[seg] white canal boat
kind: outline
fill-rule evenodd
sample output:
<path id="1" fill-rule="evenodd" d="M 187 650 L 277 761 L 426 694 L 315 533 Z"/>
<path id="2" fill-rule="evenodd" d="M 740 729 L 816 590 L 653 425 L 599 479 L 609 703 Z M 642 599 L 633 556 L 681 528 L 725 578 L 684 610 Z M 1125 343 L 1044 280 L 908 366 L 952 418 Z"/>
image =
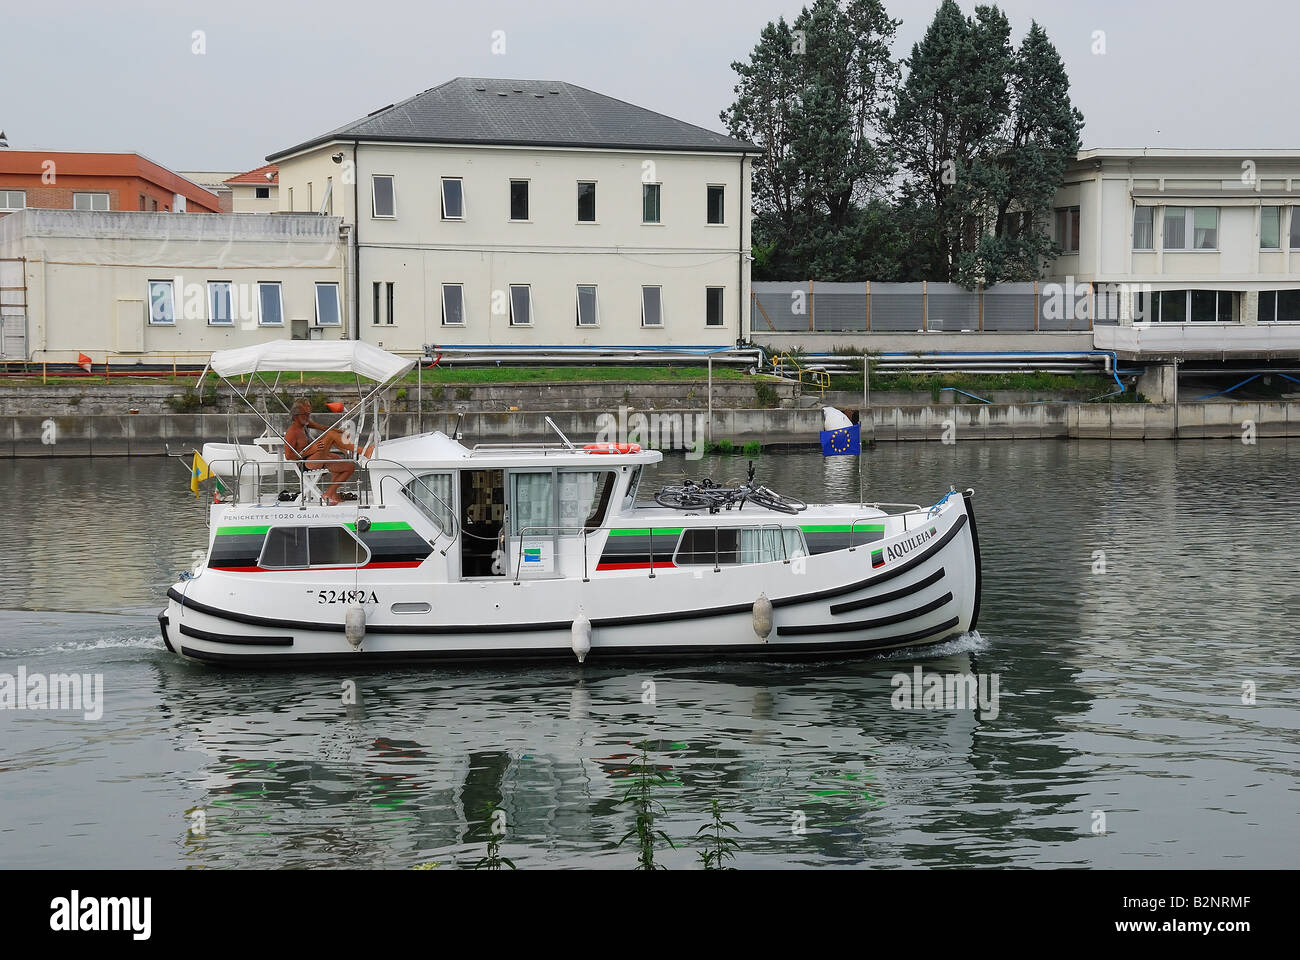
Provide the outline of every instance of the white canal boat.
<path id="1" fill-rule="evenodd" d="M 660 490 L 655 507 L 638 503 L 638 491 L 662 453 L 623 445 L 570 443 L 558 430 L 555 443 L 465 445 L 440 431 L 385 440 L 378 397 L 415 364 L 360 342 L 276 342 L 213 354 L 208 368 L 225 382 L 244 376 L 242 395 L 267 428 L 253 443 L 204 444 L 202 455 L 224 495 L 213 497 L 206 555 L 171 588 L 159 621 L 169 651 L 211 665 L 356 665 L 360 663 L 565 660 L 600 664 L 614 659 L 833 658 L 934 643 L 975 629 L 980 603 L 980 555 L 970 492 L 948 494 L 929 508 L 914 504 L 803 504 L 752 482 L 731 489 L 685 483 Z M 252 393 L 258 384 L 275 400 L 281 372 L 348 371 L 357 378 L 359 402 L 339 419 L 358 440 L 352 498 L 333 506 L 322 492 L 330 482 L 326 470 L 305 470 L 282 456 L 288 411 L 260 411 Z"/>

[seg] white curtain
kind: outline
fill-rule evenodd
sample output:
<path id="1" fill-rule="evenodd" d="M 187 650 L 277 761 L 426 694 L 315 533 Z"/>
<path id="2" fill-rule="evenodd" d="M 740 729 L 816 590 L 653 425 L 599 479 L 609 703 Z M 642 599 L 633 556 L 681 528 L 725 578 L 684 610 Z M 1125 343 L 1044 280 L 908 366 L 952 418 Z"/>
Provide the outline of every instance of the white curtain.
<path id="1" fill-rule="evenodd" d="M 453 527 L 451 500 L 451 475 L 444 473 L 426 473 L 411 481 L 403 488 L 406 495 L 415 502 L 431 521 L 438 525 L 443 532 L 450 533 Z"/>
<path id="2" fill-rule="evenodd" d="M 552 476 L 549 471 L 544 473 L 510 473 L 510 514 L 512 518 L 513 535 L 519 535 L 526 528 L 546 528 L 555 526 Z M 550 534 L 553 530 L 541 529 L 529 529 L 529 535 Z"/>
<path id="3" fill-rule="evenodd" d="M 564 528 L 564 532 L 580 532 L 585 526 L 586 520 L 592 511 L 600 490 L 600 483 L 604 475 L 599 472 L 560 472 L 559 477 L 559 501 L 560 515 L 559 524 Z"/>
<path id="4" fill-rule="evenodd" d="M 801 534 L 798 530 L 766 528 L 762 529 L 748 528 L 739 530 L 739 563 L 744 564 L 789 560 L 804 552 Z"/>

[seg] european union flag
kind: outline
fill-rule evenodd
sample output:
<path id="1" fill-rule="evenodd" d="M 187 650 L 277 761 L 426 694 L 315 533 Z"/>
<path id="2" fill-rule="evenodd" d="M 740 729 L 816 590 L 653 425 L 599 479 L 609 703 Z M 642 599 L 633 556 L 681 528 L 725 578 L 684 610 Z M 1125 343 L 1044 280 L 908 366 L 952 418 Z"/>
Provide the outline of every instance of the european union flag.
<path id="1" fill-rule="evenodd" d="M 847 427 L 830 431 L 824 430 L 819 433 L 824 456 L 843 455 L 858 455 L 860 451 L 860 424 L 854 424 Z"/>

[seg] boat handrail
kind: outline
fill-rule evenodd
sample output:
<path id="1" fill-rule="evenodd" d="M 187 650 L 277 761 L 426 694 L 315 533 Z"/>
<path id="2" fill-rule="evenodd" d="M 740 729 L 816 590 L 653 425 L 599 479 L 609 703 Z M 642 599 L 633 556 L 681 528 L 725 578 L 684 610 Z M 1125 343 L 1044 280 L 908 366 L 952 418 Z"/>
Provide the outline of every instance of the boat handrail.
<path id="1" fill-rule="evenodd" d="M 646 529 L 650 543 L 650 559 L 649 578 L 656 578 L 653 542 L 655 526 L 613 527 L 605 525 L 594 528 L 579 527 L 575 524 L 563 525 L 533 525 L 524 527 L 513 538 L 520 540 L 520 548 L 516 563 L 515 584 L 519 585 L 523 559 L 522 541 L 529 536 L 581 536 L 583 549 L 583 582 L 589 582 L 587 539 L 593 535 L 618 529 Z M 777 532 L 782 549 L 782 563 L 789 564 L 791 560 L 782 532 L 788 530 L 801 530 L 797 524 L 791 525 L 774 522 L 762 523 L 727 523 L 692 525 L 686 528 L 674 526 L 660 529 L 680 533 L 687 529 L 714 530 L 714 572 L 721 571 L 717 531 L 723 530 L 755 529 L 760 531 L 771 529 Z"/>
<path id="2" fill-rule="evenodd" d="M 563 444 L 542 442 L 525 442 L 513 443 L 476 443 L 469 451 L 470 456 L 517 451 L 530 452 L 539 452 L 545 455 L 552 452 L 569 454 L 581 452 L 571 446 L 567 446 Z"/>

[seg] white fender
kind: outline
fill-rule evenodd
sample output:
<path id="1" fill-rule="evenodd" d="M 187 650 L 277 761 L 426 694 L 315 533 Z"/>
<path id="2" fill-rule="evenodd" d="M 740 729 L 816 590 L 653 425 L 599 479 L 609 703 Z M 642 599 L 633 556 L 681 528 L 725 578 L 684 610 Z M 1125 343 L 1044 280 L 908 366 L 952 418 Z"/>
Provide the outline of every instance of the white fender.
<path id="1" fill-rule="evenodd" d="M 584 662 L 587 655 L 591 649 L 591 622 L 582 612 L 580 607 L 577 618 L 573 621 L 571 629 L 571 644 L 580 664 Z"/>
<path id="2" fill-rule="evenodd" d="M 759 639 L 765 642 L 770 635 L 773 627 L 773 604 L 763 591 L 753 605 L 752 616 L 754 632 Z"/>
<path id="3" fill-rule="evenodd" d="M 366 623 L 364 608 L 359 605 L 354 605 L 345 612 L 345 637 L 355 650 L 360 651 L 361 645 L 365 635 Z"/>

